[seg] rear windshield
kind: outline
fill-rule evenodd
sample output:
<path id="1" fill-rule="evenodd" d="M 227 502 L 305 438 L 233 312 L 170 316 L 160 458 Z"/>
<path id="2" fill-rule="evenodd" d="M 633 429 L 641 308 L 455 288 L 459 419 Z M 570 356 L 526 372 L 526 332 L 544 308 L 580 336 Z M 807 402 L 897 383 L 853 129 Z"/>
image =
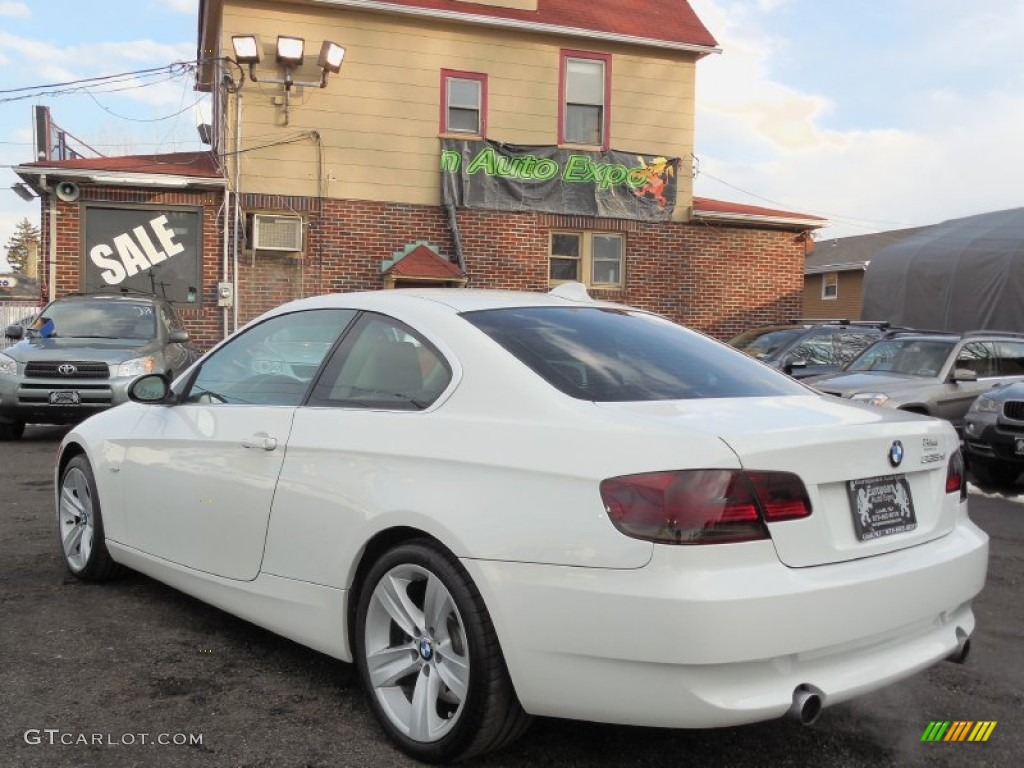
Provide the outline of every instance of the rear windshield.
<path id="1" fill-rule="evenodd" d="M 806 328 L 767 329 L 757 329 L 746 332 L 730 340 L 729 344 L 760 360 L 767 360 L 773 358 L 779 350 L 788 346 L 798 338 L 806 333 Z"/>
<path id="2" fill-rule="evenodd" d="M 604 402 L 641 401 L 807 394 L 806 388 L 727 346 L 656 316 L 615 308 L 535 307 L 464 312 L 463 316 L 560 391 L 577 399 Z"/>

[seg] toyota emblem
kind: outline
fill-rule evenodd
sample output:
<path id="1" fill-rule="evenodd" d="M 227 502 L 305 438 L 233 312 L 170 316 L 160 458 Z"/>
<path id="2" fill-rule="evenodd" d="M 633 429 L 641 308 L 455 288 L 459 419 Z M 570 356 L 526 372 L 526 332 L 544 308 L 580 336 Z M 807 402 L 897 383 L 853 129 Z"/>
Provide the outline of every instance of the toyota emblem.
<path id="1" fill-rule="evenodd" d="M 904 449 L 901 441 L 897 440 L 891 444 L 888 454 L 888 460 L 892 467 L 897 467 L 902 463 L 904 456 Z"/>
<path id="2" fill-rule="evenodd" d="M 57 370 L 60 375 L 67 376 L 71 376 L 77 372 L 77 368 L 74 364 L 66 363 L 58 366 Z"/>

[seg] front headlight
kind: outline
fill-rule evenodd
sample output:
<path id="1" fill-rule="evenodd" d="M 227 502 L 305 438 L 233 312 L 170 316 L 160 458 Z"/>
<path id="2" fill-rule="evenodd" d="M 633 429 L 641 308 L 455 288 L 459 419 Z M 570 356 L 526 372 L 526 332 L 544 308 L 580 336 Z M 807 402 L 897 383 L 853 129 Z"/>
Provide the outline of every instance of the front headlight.
<path id="1" fill-rule="evenodd" d="M 151 373 L 155 370 L 156 364 L 155 358 L 151 356 L 146 356 L 125 361 L 119 364 L 110 366 L 112 377 L 133 377 L 147 373 Z"/>
<path id="2" fill-rule="evenodd" d="M 1001 402 L 994 400 L 987 396 L 981 395 L 974 402 L 970 410 L 975 412 L 988 413 L 998 413 L 1001 409 Z"/>
<path id="3" fill-rule="evenodd" d="M 14 359 L 0 352 L 0 375 L 8 375 L 12 376 L 17 374 L 17 364 Z"/>
<path id="4" fill-rule="evenodd" d="M 876 393 L 864 392 L 852 395 L 851 400 L 870 404 L 876 406 L 884 406 L 890 399 L 885 393 Z"/>

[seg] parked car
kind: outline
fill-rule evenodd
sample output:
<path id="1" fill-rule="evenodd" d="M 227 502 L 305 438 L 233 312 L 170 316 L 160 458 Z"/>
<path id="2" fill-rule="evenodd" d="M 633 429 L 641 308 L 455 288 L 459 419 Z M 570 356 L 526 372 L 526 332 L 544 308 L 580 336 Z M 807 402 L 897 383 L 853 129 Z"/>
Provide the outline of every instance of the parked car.
<path id="1" fill-rule="evenodd" d="M 27 423 L 70 424 L 125 401 L 127 384 L 140 373 L 159 372 L 172 378 L 197 359 L 200 352 L 189 342 L 189 336 L 170 302 L 149 294 L 73 294 L 59 298 L 45 306 L 29 326 L 17 324 L 6 327 L 5 336 L 16 343 L 0 352 L 0 441 L 20 439 Z"/>
<path id="2" fill-rule="evenodd" d="M 971 471 L 979 482 L 1006 485 L 1013 484 L 1024 470 L 1024 383 L 1016 383 L 985 392 L 976 399 L 966 415 L 964 433 L 964 448 L 970 462 Z"/>
<path id="3" fill-rule="evenodd" d="M 793 321 L 787 324 L 770 325 L 749 330 L 731 339 L 729 344 L 757 359 L 796 378 L 803 378 L 836 372 L 882 335 L 889 327 L 888 323 L 880 322 L 837 320 L 818 320 L 814 321 Z"/>
<path id="4" fill-rule="evenodd" d="M 164 374 L 142 375 L 127 390 L 132 402 L 88 419 L 70 431 L 60 445 L 55 475 L 62 554 L 72 575 L 104 581 L 125 565 L 338 659 L 354 661 L 383 730 L 409 755 L 436 763 L 497 749 L 523 733 L 532 715 L 667 727 L 721 727 L 790 715 L 811 723 L 822 708 L 903 679 L 944 658 L 963 659 L 975 621 L 970 602 L 986 580 L 987 537 L 966 515 L 966 489 L 957 436 L 949 423 L 903 413 L 869 410 L 823 396 L 721 343 L 646 312 L 595 300 L 562 285 L 552 295 L 475 290 L 415 289 L 329 295 L 286 304 L 257 319 L 215 348 L 172 385 Z M 283 337 L 305 345 L 300 367 L 287 359 Z"/>
<path id="5" fill-rule="evenodd" d="M 890 332 L 866 349 L 839 373 L 805 380 L 807 384 L 825 393 L 866 403 L 924 414 L 949 420 L 961 433 L 965 415 L 977 396 L 994 387 L 1024 379 L 1024 334 L 978 331 L 962 334 L 956 333 L 900 330 Z"/>

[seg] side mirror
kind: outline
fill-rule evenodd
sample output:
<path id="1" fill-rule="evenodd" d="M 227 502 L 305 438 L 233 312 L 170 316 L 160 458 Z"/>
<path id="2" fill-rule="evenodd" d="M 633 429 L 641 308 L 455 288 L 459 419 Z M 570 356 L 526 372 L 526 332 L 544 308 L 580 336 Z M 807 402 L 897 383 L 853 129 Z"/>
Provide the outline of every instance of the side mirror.
<path id="1" fill-rule="evenodd" d="M 169 332 L 168 339 L 168 343 L 177 343 L 179 344 L 188 342 L 190 337 L 187 331 L 183 329 L 174 329 Z"/>
<path id="2" fill-rule="evenodd" d="M 167 402 L 171 392 L 170 382 L 164 374 L 156 373 L 152 374 L 145 374 L 134 379 L 128 386 L 127 393 L 130 400 L 134 402 L 153 404 Z"/>
<path id="3" fill-rule="evenodd" d="M 24 329 L 21 325 L 13 324 L 6 327 L 4 335 L 7 338 L 14 340 L 19 340 L 23 338 L 24 334 Z"/>
<path id="4" fill-rule="evenodd" d="M 783 365 L 783 371 L 787 374 L 791 374 L 794 369 L 802 369 L 807 367 L 807 360 L 802 358 L 788 358 Z"/>
<path id="5" fill-rule="evenodd" d="M 978 377 L 977 373 L 972 370 L 964 368 L 955 368 L 953 372 L 952 378 L 954 382 L 973 382 L 977 381 Z"/>

